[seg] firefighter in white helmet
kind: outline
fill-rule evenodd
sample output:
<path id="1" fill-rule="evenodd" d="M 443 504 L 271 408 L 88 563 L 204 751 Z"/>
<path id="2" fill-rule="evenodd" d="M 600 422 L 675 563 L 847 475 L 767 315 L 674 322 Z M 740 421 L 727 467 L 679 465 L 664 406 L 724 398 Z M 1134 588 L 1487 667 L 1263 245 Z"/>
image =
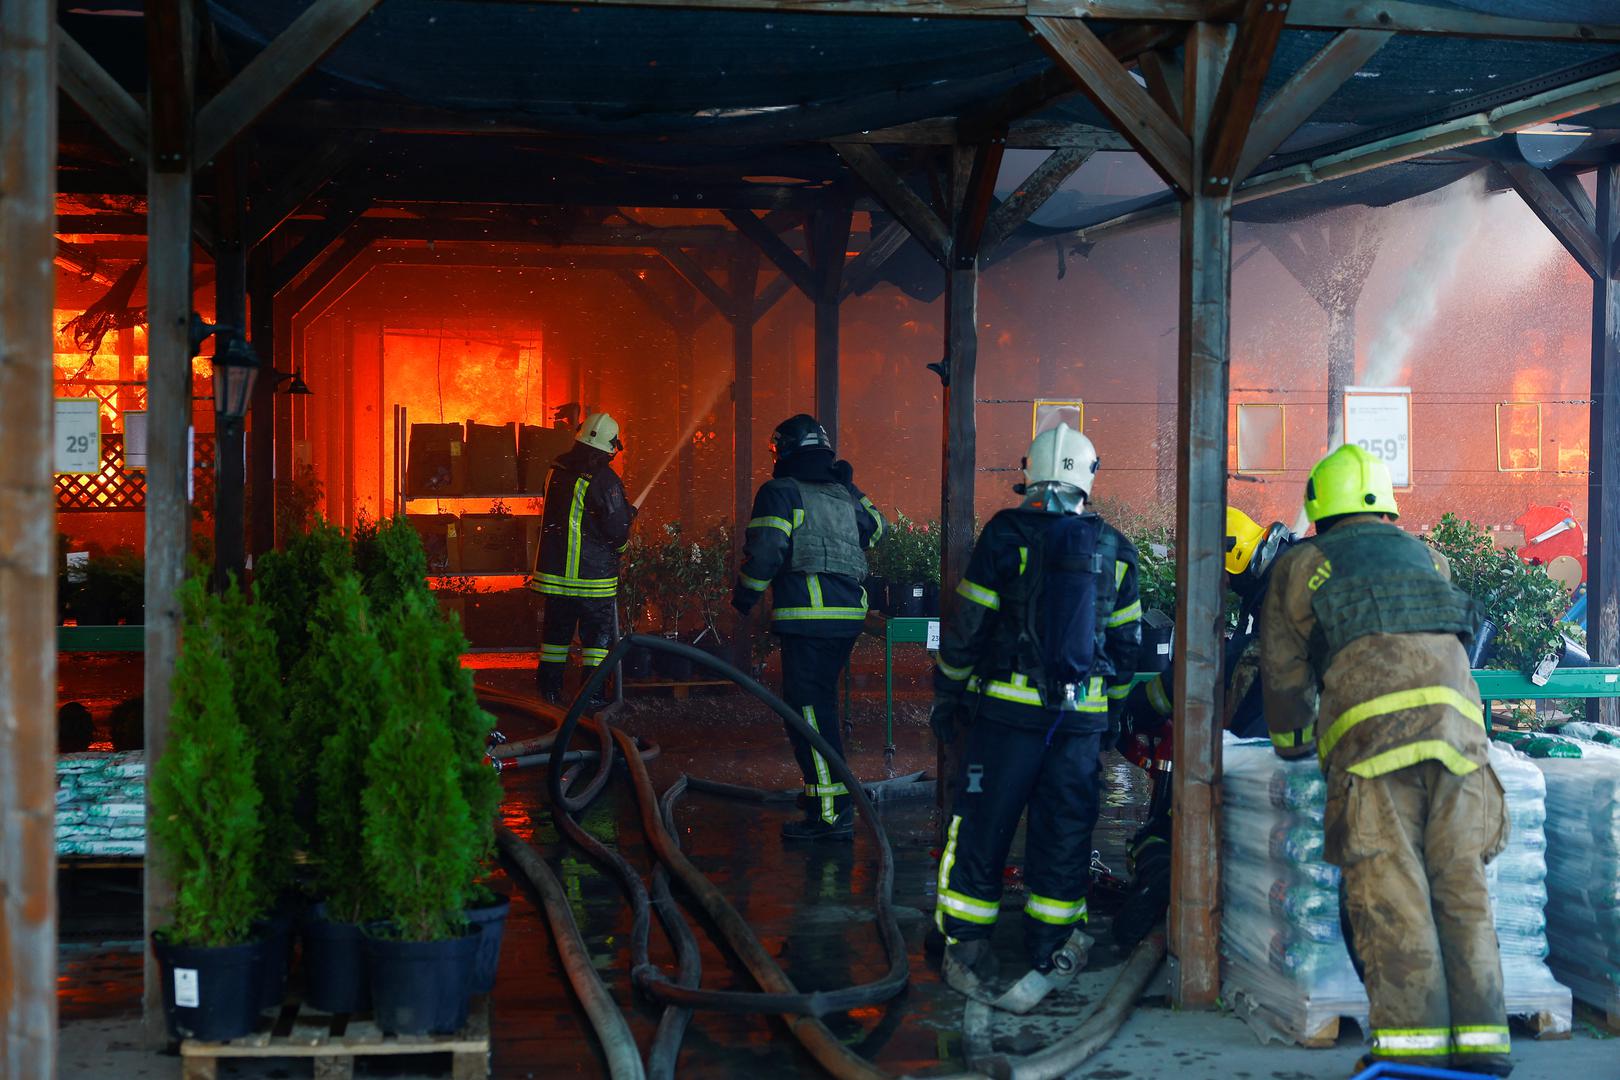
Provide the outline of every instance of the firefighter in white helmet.
<path id="1" fill-rule="evenodd" d="M 623 446 L 618 423 L 607 413 L 593 413 L 577 428 L 575 445 L 555 461 L 546 485 L 541 537 L 530 588 L 546 597 L 537 680 L 542 697 L 553 702 L 561 700 L 568 655 L 577 630 L 586 676 L 603 663 L 613 643 L 613 609 L 617 593 L 620 558 L 627 545 L 635 512 L 611 463 Z M 605 693 L 600 689 L 593 705 L 605 704 Z"/>
<path id="2" fill-rule="evenodd" d="M 1092 835 L 1099 808 L 1099 753 L 1111 717 L 1130 689 L 1140 635 L 1136 552 L 1129 540 L 1086 508 L 1099 462 L 1091 441 L 1065 424 L 1038 434 L 1025 458 L 1021 506 L 1000 511 L 981 532 L 958 590 L 960 601 L 947 619 L 937 660 L 932 723 L 940 740 L 966 739 L 939 872 L 936 919 L 946 938 L 944 977 L 958 991 L 1012 1012 L 1027 1012 L 1082 968 L 1092 939 L 1085 933 Z M 1014 833 L 1026 809 L 1024 934 L 1030 970 L 1006 989 L 998 982 L 990 938 L 1001 907 L 1003 870 Z"/>

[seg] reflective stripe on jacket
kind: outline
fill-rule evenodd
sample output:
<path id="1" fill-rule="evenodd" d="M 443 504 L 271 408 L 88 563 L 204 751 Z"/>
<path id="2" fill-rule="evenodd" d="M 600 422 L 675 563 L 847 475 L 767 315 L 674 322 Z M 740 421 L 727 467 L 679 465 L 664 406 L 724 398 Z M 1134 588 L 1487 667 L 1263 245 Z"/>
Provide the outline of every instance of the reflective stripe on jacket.
<path id="1" fill-rule="evenodd" d="M 625 496 L 622 483 L 610 464 L 611 458 L 601 451 L 578 444 L 558 460 L 548 478 L 537 562 L 530 579 L 530 588 L 543 594 L 589 599 L 613 599 L 617 592 L 620 556 L 627 545 L 634 513 Z"/>
<path id="2" fill-rule="evenodd" d="M 999 620 L 1004 617 L 1002 601 L 1013 583 L 1028 571 L 1031 530 L 1047 527 L 1056 517 L 1044 511 L 1010 509 L 999 512 L 984 528 L 976 542 L 966 573 L 956 590 L 959 599 L 942 629 L 941 647 L 936 659 L 935 690 L 942 693 L 966 693 L 976 698 L 979 714 L 1012 726 L 1051 729 L 1055 720 L 1063 731 L 1086 732 L 1106 729 L 1110 710 L 1119 710 L 1130 690 L 1139 642 L 1140 601 L 1134 544 L 1116 533 L 1116 560 L 1112 570 L 1117 588 L 1112 613 L 1097 613 L 1103 629 L 1103 649 L 1093 676 L 1083 690 L 1051 710 L 1027 672 L 980 670 L 991 651 Z"/>
<path id="3" fill-rule="evenodd" d="M 1265 718 L 1275 749 L 1283 757 L 1296 758 L 1319 752 L 1325 772 L 1337 767 L 1364 778 L 1381 775 L 1427 760 L 1439 761 L 1456 775 L 1471 772 L 1487 761 L 1488 746 L 1482 704 L 1460 639 L 1453 633 L 1372 633 L 1354 639 L 1328 658 L 1327 634 L 1319 624 L 1313 596 L 1335 572 L 1322 548 L 1303 543 L 1283 556 L 1274 570 L 1260 625 Z M 1439 551 L 1428 550 L 1436 574 L 1449 581 L 1449 565 Z M 1392 541 L 1409 544 L 1410 538 L 1399 534 Z"/>

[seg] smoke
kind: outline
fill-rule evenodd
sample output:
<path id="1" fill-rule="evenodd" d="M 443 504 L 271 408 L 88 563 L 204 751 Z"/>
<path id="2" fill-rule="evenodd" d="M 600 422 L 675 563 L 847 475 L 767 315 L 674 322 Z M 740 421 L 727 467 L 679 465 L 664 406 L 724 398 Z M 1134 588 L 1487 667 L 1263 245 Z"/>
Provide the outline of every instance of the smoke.
<path id="1" fill-rule="evenodd" d="M 1371 387 L 1394 386 L 1407 377 L 1411 349 L 1432 324 L 1463 265 L 1462 252 L 1479 235 L 1485 216 L 1484 174 L 1479 172 L 1428 197 L 1414 200 L 1400 207 L 1392 233 L 1419 238 L 1413 256 L 1400 272 L 1393 305 L 1385 312 L 1366 356 L 1359 383 Z"/>

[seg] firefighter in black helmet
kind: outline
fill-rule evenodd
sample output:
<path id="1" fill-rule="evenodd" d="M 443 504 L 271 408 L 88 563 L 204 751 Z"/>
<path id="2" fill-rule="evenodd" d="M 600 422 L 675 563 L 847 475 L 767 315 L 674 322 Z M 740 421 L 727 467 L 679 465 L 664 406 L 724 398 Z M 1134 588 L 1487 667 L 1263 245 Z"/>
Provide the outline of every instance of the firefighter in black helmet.
<path id="1" fill-rule="evenodd" d="M 773 476 L 757 492 L 747 527 L 744 557 L 731 604 L 746 617 L 769 586 L 773 597 L 772 630 L 780 636 L 783 670 L 782 698 L 842 754 L 836 682 L 847 664 L 868 610 L 863 582 L 867 572 L 866 551 L 884 535 L 885 521 L 873 505 L 853 484 L 851 465 L 836 458 L 828 434 L 813 417 L 801 413 L 781 423 L 772 434 Z M 854 815 L 846 787 L 833 779 L 825 759 L 791 729 L 787 732 L 804 780 L 805 819 L 785 825 L 782 836 L 787 840 L 851 839 Z"/>
<path id="2" fill-rule="evenodd" d="M 621 480 L 610 465 L 622 446 L 617 422 L 605 412 L 589 415 L 577 431 L 575 445 L 555 462 L 547 481 L 541 539 L 530 588 L 546 597 L 542 629 L 541 659 L 536 676 L 542 698 L 556 703 L 561 697 L 569 651 L 577 628 L 586 674 L 603 663 L 611 647 L 620 558 L 627 545 L 635 509 L 628 503 Z"/>

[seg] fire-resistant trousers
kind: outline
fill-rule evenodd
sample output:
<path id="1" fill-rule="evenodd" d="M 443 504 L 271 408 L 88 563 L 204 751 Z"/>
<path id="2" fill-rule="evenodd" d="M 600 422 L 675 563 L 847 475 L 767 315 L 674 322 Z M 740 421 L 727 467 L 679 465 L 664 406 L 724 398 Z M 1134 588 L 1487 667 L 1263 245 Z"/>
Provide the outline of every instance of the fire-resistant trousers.
<path id="1" fill-rule="evenodd" d="M 570 648 L 577 630 L 582 652 L 582 667 L 588 672 L 602 664 L 611 648 L 614 624 L 612 599 L 589 599 L 550 595 L 545 598 L 542 626 L 539 677 L 542 683 L 561 690 Z"/>
<path id="2" fill-rule="evenodd" d="M 1486 863 L 1502 850 L 1509 832 L 1502 786 L 1488 764 L 1459 777 L 1437 761 L 1424 761 L 1381 776 L 1363 778 L 1334 767 L 1330 773 L 1325 819 L 1326 857 L 1343 869 L 1343 896 L 1352 933 L 1350 945 L 1362 971 L 1369 1002 L 1373 1057 L 1441 1067 L 1506 1064 L 1510 1048 L 1499 951 L 1487 889 Z"/>
<path id="3" fill-rule="evenodd" d="M 936 921 L 948 938 L 959 941 L 989 938 L 999 913 L 1004 867 L 1019 822 L 1026 812 L 1024 935 L 1031 968 L 1043 965 L 1087 916 L 1093 832 L 1099 809 L 1099 760 L 1101 733 L 1053 734 L 1049 746 L 1043 731 L 1008 726 L 981 716 L 968 729 L 957 790 L 939 868 Z"/>
<path id="4" fill-rule="evenodd" d="M 839 714 L 839 678 L 848 665 L 856 636 L 831 637 L 782 633 L 779 637 L 782 651 L 782 699 L 796 711 L 842 756 L 843 752 Z M 847 787 L 834 779 L 824 758 L 801 736 L 788 727 L 787 734 L 804 781 L 804 790 L 817 818 L 831 823 L 849 802 Z"/>

